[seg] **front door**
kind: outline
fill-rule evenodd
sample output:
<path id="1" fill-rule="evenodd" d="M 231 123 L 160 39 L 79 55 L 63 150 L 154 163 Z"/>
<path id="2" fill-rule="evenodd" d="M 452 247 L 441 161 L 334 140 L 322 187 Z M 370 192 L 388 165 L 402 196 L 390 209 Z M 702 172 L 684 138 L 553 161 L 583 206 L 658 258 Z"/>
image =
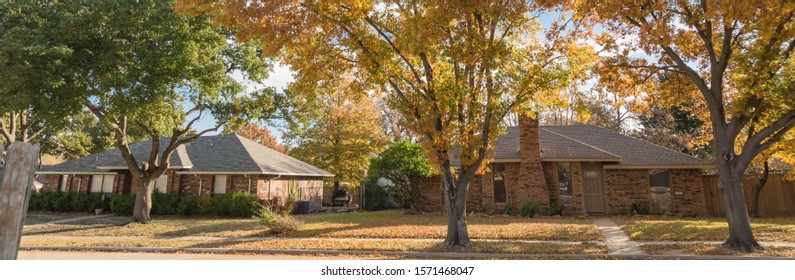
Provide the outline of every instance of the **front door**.
<path id="1" fill-rule="evenodd" d="M 587 213 L 605 213 L 605 199 L 602 175 L 602 165 L 599 163 L 583 163 L 582 166 L 584 190 L 584 206 Z"/>

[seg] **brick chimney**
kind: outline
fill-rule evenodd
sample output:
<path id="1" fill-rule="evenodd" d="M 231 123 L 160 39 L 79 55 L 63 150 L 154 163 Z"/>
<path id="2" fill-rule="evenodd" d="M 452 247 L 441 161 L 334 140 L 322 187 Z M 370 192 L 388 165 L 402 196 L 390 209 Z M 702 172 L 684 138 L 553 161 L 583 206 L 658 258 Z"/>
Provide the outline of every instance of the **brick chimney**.
<path id="1" fill-rule="evenodd" d="M 528 200 L 533 201 L 541 208 L 548 209 L 550 201 L 550 196 L 543 170 L 541 157 L 539 122 L 537 118 L 533 118 L 519 113 L 519 125 L 518 125 L 520 145 L 520 157 L 519 188 L 517 191 L 517 206 Z"/>

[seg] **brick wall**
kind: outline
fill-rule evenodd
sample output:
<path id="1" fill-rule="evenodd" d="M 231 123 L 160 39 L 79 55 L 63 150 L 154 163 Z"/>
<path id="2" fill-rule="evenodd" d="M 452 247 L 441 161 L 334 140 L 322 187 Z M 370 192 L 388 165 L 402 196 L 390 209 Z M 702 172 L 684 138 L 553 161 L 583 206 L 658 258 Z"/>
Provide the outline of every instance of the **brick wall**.
<path id="1" fill-rule="evenodd" d="M 632 203 L 644 204 L 652 210 L 651 193 L 648 169 L 637 170 L 619 169 L 605 169 L 605 190 L 608 213 L 613 214 L 630 212 Z M 672 205 L 671 213 L 689 216 L 706 215 L 706 208 L 704 200 L 700 169 L 673 169 L 668 171 L 672 195 Z"/>
<path id="2" fill-rule="evenodd" d="M 283 206 L 289 197 L 289 185 L 291 180 L 297 181 L 298 193 L 298 200 L 306 200 L 310 201 L 310 210 L 318 210 L 322 206 L 323 192 L 323 188 L 324 182 L 322 178 L 312 177 L 287 177 L 283 176 L 276 179 L 271 179 L 275 176 L 261 176 L 257 178 L 256 188 L 256 192 L 260 200 L 267 201 Z"/>
<path id="3" fill-rule="evenodd" d="M 541 156 L 538 120 L 520 114 L 519 121 L 520 155 L 521 159 L 519 178 L 520 183 L 518 187 L 515 191 L 515 198 L 520 199 L 525 198 L 533 201 L 542 208 L 548 208 L 550 199 L 549 189 L 545 179 L 541 161 Z"/>
<path id="4" fill-rule="evenodd" d="M 702 176 L 700 170 L 692 169 L 687 169 L 683 170 L 670 170 L 670 177 L 673 195 L 672 196 L 673 209 L 677 213 L 687 216 L 706 216 L 706 205 L 704 200 Z M 680 192 L 683 194 L 678 194 Z"/>
<path id="5" fill-rule="evenodd" d="M 444 212 L 443 207 L 443 199 L 442 201 L 443 194 L 441 190 L 441 180 L 439 176 L 423 179 L 419 181 L 420 189 L 420 197 L 417 210 L 429 212 Z M 470 199 L 474 196 L 478 195 L 468 194 Z M 471 209 L 467 210 L 471 212 Z"/>
<path id="6" fill-rule="evenodd" d="M 179 195 L 184 196 L 209 195 L 212 195 L 213 179 L 213 175 L 199 174 L 182 174 L 179 178 Z"/>
<path id="7" fill-rule="evenodd" d="M 79 191 L 85 193 L 89 192 L 90 185 L 91 175 L 68 175 L 68 179 L 66 183 L 65 191 L 70 192 L 74 192 Z M 45 181 L 41 190 L 55 192 L 60 190 L 61 176 L 56 174 L 46 174 Z"/>
<path id="8" fill-rule="evenodd" d="M 572 182 L 572 205 L 567 206 L 567 214 L 586 214 L 584 203 L 584 189 L 582 173 L 582 164 L 579 162 L 571 162 Z"/>
<path id="9" fill-rule="evenodd" d="M 633 203 L 637 203 L 645 205 L 651 208 L 651 197 L 649 177 L 648 176 L 649 170 L 644 169 L 640 170 L 624 169 L 604 169 L 604 184 L 607 213 L 611 214 L 628 213 L 631 211 L 631 207 Z"/>
<path id="10" fill-rule="evenodd" d="M 558 173 L 558 162 L 543 162 L 542 165 L 543 170 L 545 179 L 548 185 L 548 189 L 550 196 L 550 203 L 560 203 L 560 193 Z"/>

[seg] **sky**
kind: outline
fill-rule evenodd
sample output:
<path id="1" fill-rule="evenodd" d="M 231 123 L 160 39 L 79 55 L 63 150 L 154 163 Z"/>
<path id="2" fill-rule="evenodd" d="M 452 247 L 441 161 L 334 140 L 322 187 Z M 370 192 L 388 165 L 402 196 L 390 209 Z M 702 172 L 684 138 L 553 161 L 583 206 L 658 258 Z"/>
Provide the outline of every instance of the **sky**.
<path id="1" fill-rule="evenodd" d="M 247 91 L 251 91 L 265 87 L 274 87 L 277 92 L 282 92 L 294 79 L 294 73 L 288 66 L 275 63 L 273 68 L 268 78 L 261 84 L 243 83 L 247 86 Z M 200 131 L 214 127 L 216 120 L 210 115 L 206 115 L 194 125 L 195 130 Z M 561 15 L 557 12 L 555 13 L 545 13 L 540 15 L 539 20 L 544 30 L 545 29 L 549 28 L 554 21 Z M 268 127 L 280 143 L 283 143 L 283 128 Z M 242 74 L 238 73 L 231 75 L 239 81 L 244 81 Z M 544 40 L 543 33 L 539 33 L 538 35 L 541 40 Z M 211 132 L 207 135 L 213 135 L 218 134 L 218 132 Z M 583 42 L 593 44 L 595 42 Z"/>
<path id="2" fill-rule="evenodd" d="M 285 87 L 294 80 L 294 72 L 287 66 L 276 63 L 274 66 L 267 79 L 261 84 L 244 83 L 248 92 L 267 87 L 274 87 L 278 92 L 282 92 Z M 204 115 L 199 121 L 194 124 L 195 131 L 201 131 L 215 126 L 216 120 L 210 115 Z M 281 144 L 283 132 L 279 129 L 269 127 L 272 133 Z M 231 75 L 237 80 L 242 82 L 244 79 L 240 73 L 235 73 Z M 219 132 L 211 132 L 206 135 L 215 135 Z"/>

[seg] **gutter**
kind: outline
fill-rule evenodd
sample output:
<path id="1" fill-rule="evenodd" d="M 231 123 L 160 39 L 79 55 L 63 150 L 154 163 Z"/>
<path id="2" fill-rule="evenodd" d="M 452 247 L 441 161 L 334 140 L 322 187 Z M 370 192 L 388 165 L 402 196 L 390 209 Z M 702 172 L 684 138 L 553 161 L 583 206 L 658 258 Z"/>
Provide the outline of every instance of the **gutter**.
<path id="1" fill-rule="evenodd" d="M 179 171 L 174 173 L 182 175 L 183 174 L 219 175 L 266 175 L 289 176 L 294 176 L 317 177 L 336 177 L 332 174 L 323 174 L 301 173 L 285 173 L 263 172 L 235 172 L 213 171 Z"/>

